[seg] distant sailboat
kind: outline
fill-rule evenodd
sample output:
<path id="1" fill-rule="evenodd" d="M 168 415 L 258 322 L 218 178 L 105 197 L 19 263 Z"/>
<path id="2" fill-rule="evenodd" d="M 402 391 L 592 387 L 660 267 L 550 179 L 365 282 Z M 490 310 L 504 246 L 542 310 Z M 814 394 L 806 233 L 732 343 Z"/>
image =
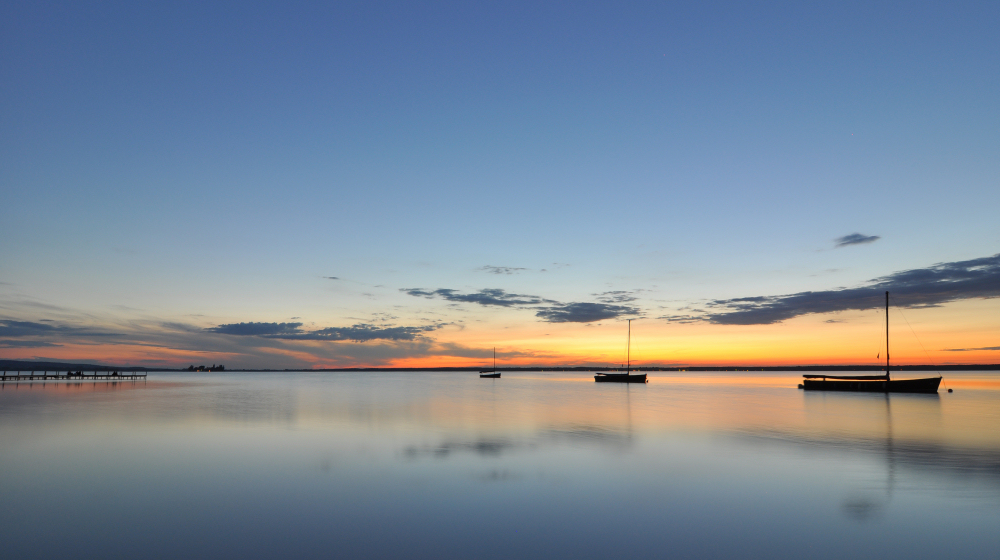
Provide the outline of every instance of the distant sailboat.
<path id="1" fill-rule="evenodd" d="M 917 379 L 895 380 L 890 380 L 889 331 L 889 292 L 886 290 L 886 367 L 884 376 L 836 376 L 812 374 L 803 376 L 804 380 L 800 388 L 809 390 L 867 392 L 884 392 L 921 393 L 937 393 L 942 377 Z"/>
<path id="2" fill-rule="evenodd" d="M 631 318 L 628 321 L 628 335 L 627 358 L 627 366 L 626 373 L 599 373 L 595 374 L 595 382 L 609 382 L 632 383 L 647 383 L 647 376 L 645 373 L 641 374 L 630 374 L 630 332 Z"/>
<path id="3" fill-rule="evenodd" d="M 501 376 L 500 372 L 496 370 L 496 357 L 495 348 L 494 346 L 493 353 L 494 362 L 493 366 L 494 366 L 492 370 L 484 370 L 480 372 L 480 378 L 500 378 Z"/>

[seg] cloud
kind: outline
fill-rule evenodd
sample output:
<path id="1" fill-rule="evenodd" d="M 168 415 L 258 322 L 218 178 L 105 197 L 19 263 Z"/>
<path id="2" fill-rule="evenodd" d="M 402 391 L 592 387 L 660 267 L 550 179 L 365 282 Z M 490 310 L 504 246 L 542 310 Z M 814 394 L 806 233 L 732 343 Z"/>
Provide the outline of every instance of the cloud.
<path id="1" fill-rule="evenodd" d="M 333 327 L 310 331 L 302 331 L 302 323 L 278 323 L 248 322 L 246 323 L 225 324 L 206 329 L 210 332 L 236 336 L 251 336 L 263 338 L 289 340 L 314 340 L 363 342 L 373 340 L 413 341 L 424 333 L 442 328 L 443 324 L 438 324 L 414 327 L 387 326 L 383 327 L 362 323 L 356 324 L 350 327 Z"/>
<path id="2" fill-rule="evenodd" d="M 619 291 L 609 291 L 598 294 L 593 294 L 599 302 L 616 304 L 619 303 L 626 303 L 634 301 L 637 299 L 634 295 L 634 292 L 618 290 Z"/>
<path id="3" fill-rule="evenodd" d="M 0 316 L 0 353 L 42 347 L 57 355 L 51 359 L 80 362 L 79 347 L 86 345 L 88 354 L 98 356 L 94 360 L 121 364 L 177 367 L 206 362 L 224 363 L 227 368 L 290 368 L 391 366 L 405 359 L 451 356 L 455 349 L 439 344 L 430 336 L 432 331 L 443 328 L 450 323 L 421 322 L 418 327 L 399 327 L 386 321 L 393 315 L 382 315 L 366 320 L 354 320 L 352 327 L 315 331 L 303 325 L 278 327 L 265 323 L 256 325 L 257 331 L 279 336 L 233 335 L 206 329 L 201 325 L 150 318 L 134 319 L 118 324 L 109 319 L 61 307 L 63 315 L 72 315 L 73 320 L 51 320 L 22 317 Z M 218 325 L 221 331 L 249 333 L 256 327 Z M 328 344 L 301 342 L 305 339 L 334 341 Z"/>
<path id="4" fill-rule="evenodd" d="M 639 315 L 638 309 L 627 306 L 598 303 L 574 302 L 575 303 L 560 304 L 539 310 L 535 315 L 546 321 L 556 323 L 574 322 L 579 323 L 586 323 L 615 318 L 622 316 Z"/>
<path id="5" fill-rule="evenodd" d="M 537 305 L 551 303 L 557 303 L 537 296 L 514 294 L 509 294 L 501 289 L 483 289 L 476 293 L 464 294 L 458 293 L 452 289 L 440 289 L 429 291 L 418 289 L 401 289 L 400 291 L 413 296 L 429 298 L 429 299 L 438 298 L 453 302 L 474 303 L 485 306 L 493 306 L 508 307 L 526 305 Z"/>
<path id="6" fill-rule="evenodd" d="M 637 308 L 617 304 L 630 302 L 635 299 L 630 292 L 620 291 L 611 291 L 596 295 L 601 302 L 597 303 L 581 302 L 563 303 L 533 295 L 509 294 L 501 289 L 483 289 L 476 293 L 462 294 L 450 289 L 440 289 L 429 291 L 418 289 L 402 289 L 401 291 L 414 296 L 430 298 L 439 298 L 454 302 L 475 303 L 486 306 L 514 307 L 523 306 L 536 309 L 536 316 L 546 321 L 555 323 L 574 322 L 586 323 L 630 315 L 637 315 L 641 312 Z"/>
<path id="7" fill-rule="evenodd" d="M 358 342 L 380 339 L 398 341 L 413 341 L 424 333 L 438 329 L 442 325 L 431 325 L 416 327 L 379 327 L 368 324 L 356 324 L 350 327 L 327 328 L 312 332 L 307 335 L 311 340 L 348 340 Z"/>
<path id="8" fill-rule="evenodd" d="M 498 266 L 487 265 L 476 269 L 476 270 L 499 275 L 511 275 L 528 270 L 527 268 Z"/>
<path id="9" fill-rule="evenodd" d="M 0 338 L 10 338 L 40 336 L 51 336 L 100 337 L 108 337 L 123 336 L 119 333 L 105 332 L 65 325 L 55 324 L 51 321 L 38 322 L 9 320 L 0 320 Z"/>
<path id="10" fill-rule="evenodd" d="M 705 322 L 705 317 L 692 315 L 665 315 L 657 317 L 657 319 L 680 324 L 688 324 Z"/>
<path id="11" fill-rule="evenodd" d="M 335 280 L 340 280 L 340 278 L 339 277 L 331 276 L 325 276 L 322 278 L 326 279 Z"/>
<path id="12" fill-rule="evenodd" d="M 304 323 L 286 323 L 243 322 L 232 324 L 225 324 L 206 329 L 211 332 L 239 336 L 281 337 L 287 335 L 301 334 L 303 332 L 299 328 Z"/>
<path id="13" fill-rule="evenodd" d="M 853 233 L 842 237 L 835 239 L 836 247 L 843 247 L 853 245 L 865 244 L 872 243 L 880 239 L 880 236 L 868 236 L 858 233 Z"/>
<path id="14" fill-rule="evenodd" d="M 54 333 L 58 328 L 48 324 L 24 321 L 2 320 L 0 323 L 0 337 L 11 337 L 34 336 L 45 335 Z"/>
<path id="15" fill-rule="evenodd" d="M 196 334 L 204 332 L 204 329 L 197 326 L 183 323 L 163 321 L 158 323 L 158 326 L 165 331 L 172 331 Z"/>
<path id="16" fill-rule="evenodd" d="M 991 257 L 937 264 L 925 268 L 902 271 L 871 280 L 867 286 L 775 296 L 760 296 L 711 301 L 707 303 L 708 310 L 702 315 L 690 318 L 717 324 L 748 325 L 777 323 L 797 316 L 814 313 L 829 313 L 850 310 L 864 310 L 883 305 L 885 290 L 891 293 L 897 305 L 908 308 L 923 308 L 963 299 L 1000 297 L 1000 253 Z"/>
<path id="17" fill-rule="evenodd" d="M 1000 351 L 1000 346 L 996 346 L 994 347 L 967 348 L 962 348 L 944 349 L 944 351 L 953 352 L 979 351 Z"/>
<path id="18" fill-rule="evenodd" d="M 41 341 L 15 340 L 0 340 L 0 348 L 32 348 L 55 347 L 63 346 L 60 344 L 52 343 Z"/>
<path id="19" fill-rule="evenodd" d="M 403 452 L 408 458 L 416 458 L 422 456 L 431 456 L 437 458 L 444 458 L 454 453 L 464 452 L 487 456 L 498 456 L 502 453 L 519 447 L 515 443 L 500 439 L 492 440 L 481 439 L 476 441 L 460 442 L 444 442 L 436 446 L 426 446 L 422 447 L 412 446 L 406 447 Z"/>

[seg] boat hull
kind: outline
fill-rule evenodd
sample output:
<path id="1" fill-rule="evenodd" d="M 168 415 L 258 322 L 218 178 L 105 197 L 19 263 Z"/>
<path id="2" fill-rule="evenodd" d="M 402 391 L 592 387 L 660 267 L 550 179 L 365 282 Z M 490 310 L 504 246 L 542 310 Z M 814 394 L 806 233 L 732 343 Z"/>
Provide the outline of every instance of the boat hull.
<path id="1" fill-rule="evenodd" d="M 647 382 L 647 375 L 645 374 L 608 373 L 599 373 L 595 375 L 595 382 L 607 382 L 630 383 L 643 383 Z"/>
<path id="2" fill-rule="evenodd" d="M 480 376 L 482 378 L 500 378 L 501 376 L 500 372 L 496 372 L 494 373 L 481 373 Z"/>
<path id="3" fill-rule="evenodd" d="M 872 392 L 921 393 L 937 393 L 942 377 L 933 378 L 894 380 L 842 380 L 820 379 L 805 379 L 802 385 L 804 390 L 860 392 Z"/>

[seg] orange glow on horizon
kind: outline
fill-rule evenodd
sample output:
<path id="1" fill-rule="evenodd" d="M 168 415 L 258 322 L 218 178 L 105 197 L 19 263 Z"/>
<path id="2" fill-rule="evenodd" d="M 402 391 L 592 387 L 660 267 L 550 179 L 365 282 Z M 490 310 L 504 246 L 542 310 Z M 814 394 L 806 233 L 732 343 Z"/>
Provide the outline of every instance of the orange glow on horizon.
<path id="1" fill-rule="evenodd" d="M 437 330 L 430 339 L 403 342 L 381 341 L 364 343 L 285 340 L 268 340 L 266 345 L 247 337 L 234 339 L 224 352 L 176 348 L 148 343 L 83 344 L 67 343 L 53 347 L 4 349 L 3 358 L 15 360 L 47 360 L 173 368 L 215 363 L 234 369 L 390 367 L 415 368 L 449 367 L 486 369 L 492 367 L 492 347 L 497 347 L 497 367 L 618 367 L 626 362 L 626 324 L 621 321 L 552 324 L 536 321 L 524 323 L 498 324 L 485 321 L 480 324 Z M 632 322 L 631 359 L 632 366 L 689 367 L 755 367 L 809 365 L 884 365 L 884 314 L 871 311 L 802 316 L 771 325 L 717 325 L 705 323 L 679 324 L 647 319 Z M 893 365 L 1000 364 L 1000 341 L 996 337 L 996 317 L 1000 317 L 1000 299 L 960 301 L 937 308 L 913 309 L 891 314 L 890 348 Z M 252 342 L 243 348 L 234 344 Z"/>

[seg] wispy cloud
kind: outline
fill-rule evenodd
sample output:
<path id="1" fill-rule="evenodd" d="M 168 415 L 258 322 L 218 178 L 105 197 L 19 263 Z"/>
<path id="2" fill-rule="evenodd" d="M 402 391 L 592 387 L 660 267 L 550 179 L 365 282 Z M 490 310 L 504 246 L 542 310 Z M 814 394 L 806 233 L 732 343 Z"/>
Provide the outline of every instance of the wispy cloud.
<path id="1" fill-rule="evenodd" d="M 0 340 L 0 348 L 37 348 L 58 347 L 63 346 L 60 344 L 53 343 L 42 341 L 19 340 Z"/>
<path id="2" fill-rule="evenodd" d="M 290 323 L 242 322 L 231 324 L 224 324 L 205 329 L 210 332 L 239 336 L 282 337 L 304 333 L 300 329 L 303 323 L 298 322 Z"/>
<path id="3" fill-rule="evenodd" d="M 301 330 L 302 323 L 281 323 L 248 322 L 220 325 L 206 329 L 210 332 L 235 336 L 250 336 L 274 339 L 297 340 L 347 341 L 362 342 L 376 340 L 413 341 L 424 333 L 442 328 L 443 324 L 437 324 L 413 327 L 405 326 L 379 326 L 361 323 L 346 327 L 332 327 L 309 331 Z"/>
<path id="4" fill-rule="evenodd" d="M 80 351 L 83 346 L 91 359 L 101 362 L 173 367 L 205 362 L 224 363 L 229 368 L 286 368 L 387 366 L 403 360 L 468 354 L 472 351 L 436 342 L 431 333 L 451 323 L 423 323 L 419 326 L 399 326 L 390 322 L 392 314 L 379 314 L 367 320 L 355 320 L 352 326 L 310 330 L 297 320 L 281 323 L 235 323 L 207 328 L 203 325 L 153 319 L 118 322 L 63 308 L 60 320 L 24 320 L 7 317 L 0 319 L 0 349 L 10 352 L 42 348 L 60 352 L 53 360 L 80 361 Z M 474 351 L 484 357 L 488 350 Z M 30 359 L 41 360 L 41 355 Z"/>
<path id="5" fill-rule="evenodd" d="M 597 294 L 593 294 L 599 302 L 617 304 L 624 303 L 628 303 L 636 300 L 635 292 L 619 290 L 617 291 L 608 291 Z"/>
<path id="6" fill-rule="evenodd" d="M 673 323 L 685 324 L 702 323 L 706 321 L 705 316 L 686 314 L 688 315 L 665 315 L 657 317 L 657 319 Z"/>
<path id="7" fill-rule="evenodd" d="M 485 265 L 485 266 L 477 268 L 476 270 L 499 275 L 510 275 L 522 272 L 528 270 L 528 268 Z"/>
<path id="8" fill-rule="evenodd" d="M 374 340 L 413 341 L 424 333 L 436 330 L 442 326 L 439 324 L 414 327 L 407 326 L 387 327 L 380 327 L 368 324 L 356 324 L 350 327 L 338 327 L 322 329 L 308 333 L 309 339 L 316 340 L 332 340 L 336 341 L 345 340 L 360 342 Z"/>
<path id="9" fill-rule="evenodd" d="M 64 336 L 89 337 L 109 337 L 122 336 L 122 334 L 62 324 L 51 321 L 38 322 L 10 320 L 0 320 L 0 338 L 9 338 L 51 336 L 55 335 Z"/>
<path id="10" fill-rule="evenodd" d="M 840 237 L 835 240 L 836 247 L 841 247 L 872 243 L 880 239 L 880 236 L 870 235 L 864 235 L 860 233 L 854 233 Z"/>
<path id="11" fill-rule="evenodd" d="M 507 293 L 501 289 L 483 289 L 478 292 L 463 294 L 451 289 L 438 289 L 430 291 L 419 289 L 401 289 L 401 291 L 413 296 L 429 298 L 438 298 L 454 302 L 473 303 L 485 306 L 495 306 L 506 307 L 538 305 L 548 303 L 556 303 L 537 296 Z"/>
<path id="12" fill-rule="evenodd" d="M 965 348 L 960 348 L 944 349 L 944 351 L 953 352 L 981 351 L 1000 351 L 1000 346 L 995 346 L 993 347 Z"/>
<path id="13" fill-rule="evenodd" d="M 340 280 L 340 278 L 339 277 L 331 276 L 325 276 L 322 278 L 326 279 L 335 280 Z"/>
<path id="14" fill-rule="evenodd" d="M 0 337 L 16 337 L 46 335 L 54 332 L 58 329 L 50 324 L 25 321 L 4 320 L 0 322 Z"/>
<path id="15" fill-rule="evenodd" d="M 535 315 L 548 322 L 557 323 L 573 322 L 578 323 L 586 323 L 609 319 L 613 319 L 623 316 L 633 316 L 639 314 L 639 310 L 634 307 L 601 303 L 575 302 L 574 303 L 560 304 L 538 310 Z"/>
<path id="16" fill-rule="evenodd" d="M 621 291 L 610 291 L 595 295 L 600 302 L 578 302 L 564 303 L 532 295 L 510 294 L 501 289 L 483 289 L 478 292 L 463 294 L 451 289 L 439 289 L 431 291 L 419 289 L 402 289 L 402 291 L 414 296 L 430 298 L 438 298 L 453 302 L 476 303 L 485 306 L 516 307 L 536 310 L 536 316 L 547 322 L 557 323 L 576 322 L 585 323 L 626 316 L 640 315 L 640 310 L 634 307 L 618 304 L 630 302 L 636 299 L 631 292 Z"/>
<path id="17" fill-rule="evenodd" d="M 667 320 L 678 322 L 702 321 L 718 324 L 741 325 L 771 324 L 807 314 L 869 309 L 882 304 L 885 290 L 891 292 L 897 305 L 909 308 L 931 307 L 962 299 L 1000 297 L 1000 254 L 990 257 L 947 263 L 940 263 L 929 267 L 903 271 L 871 280 L 867 286 L 773 296 L 757 296 L 710 301 L 705 304 L 706 310 L 700 314 L 662 317 Z"/>

